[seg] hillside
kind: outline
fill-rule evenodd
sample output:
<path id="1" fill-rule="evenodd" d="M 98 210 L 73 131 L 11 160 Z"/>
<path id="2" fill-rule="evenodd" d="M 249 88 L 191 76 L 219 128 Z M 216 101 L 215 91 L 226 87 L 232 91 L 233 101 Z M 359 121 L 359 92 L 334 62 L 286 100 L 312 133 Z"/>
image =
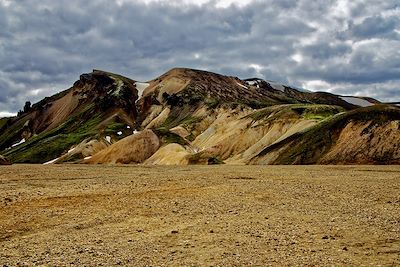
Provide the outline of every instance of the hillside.
<path id="1" fill-rule="evenodd" d="M 138 97 L 134 81 L 118 75 L 95 70 L 93 73 L 81 75 L 80 79 L 69 89 L 50 97 L 46 98 L 35 104 L 25 112 L 14 118 L 8 118 L 1 129 L 0 136 L 0 150 L 14 162 L 42 163 L 56 158 L 72 147 L 87 139 L 97 139 L 109 133 L 113 135 L 113 138 L 117 138 L 115 131 L 120 130 L 121 126 L 129 125 L 133 127 L 137 114 L 135 103 Z"/>
<path id="2" fill-rule="evenodd" d="M 267 147 L 252 159 L 251 163 L 256 164 L 400 164 L 400 108 L 392 106 L 377 105 L 375 106 L 361 108 L 334 116 L 312 127 L 307 131 L 298 133 L 286 139 Z"/>
<path id="3" fill-rule="evenodd" d="M 83 75 L 70 89 L 45 99 L 24 110 L 18 117 L 0 119 L 0 153 L 9 158 L 12 162 L 39 163 L 130 163 L 151 165 L 214 164 L 391 164 L 400 162 L 399 132 L 400 108 L 394 105 L 385 105 L 374 99 L 366 97 L 341 96 L 323 92 L 312 92 L 256 78 L 246 80 L 199 70 L 176 68 L 149 82 L 138 82 L 122 76 L 98 70 Z"/>

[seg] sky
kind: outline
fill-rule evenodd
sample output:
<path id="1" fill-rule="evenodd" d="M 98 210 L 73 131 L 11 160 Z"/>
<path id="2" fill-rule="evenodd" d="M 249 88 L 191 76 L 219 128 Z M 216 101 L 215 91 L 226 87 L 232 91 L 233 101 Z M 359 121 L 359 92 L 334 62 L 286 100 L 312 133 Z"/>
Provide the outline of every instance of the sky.
<path id="1" fill-rule="evenodd" d="M 314 91 L 324 91 L 344 95 L 369 96 L 382 101 L 400 101 L 400 3 L 396 0 L 267 0 L 261 1 L 253 0 L 169 0 L 56 0 L 0 0 L 0 116 L 15 114 L 28 100 L 34 103 L 45 97 L 70 87 L 78 79 L 80 74 L 100 69 L 121 74 L 140 81 L 146 81 L 154 78 L 174 67 L 184 67 L 201 69 L 242 78 L 258 77 L 308 89 Z"/>

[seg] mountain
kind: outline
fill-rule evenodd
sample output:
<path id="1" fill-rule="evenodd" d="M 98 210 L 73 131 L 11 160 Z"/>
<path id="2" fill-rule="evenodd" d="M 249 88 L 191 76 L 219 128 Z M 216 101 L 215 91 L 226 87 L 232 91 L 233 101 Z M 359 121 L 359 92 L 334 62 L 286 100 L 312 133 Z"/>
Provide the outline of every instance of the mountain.
<path id="1" fill-rule="evenodd" d="M 98 70 L 80 76 L 71 88 L 32 105 L 27 104 L 17 117 L 0 119 L 0 153 L 16 163 L 85 163 L 89 164 L 114 163 L 139 163 L 148 165 L 203 164 L 390 164 L 400 163 L 400 149 L 398 142 L 400 135 L 400 108 L 394 104 L 385 104 L 368 97 L 341 96 L 324 92 L 313 92 L 257 78 L 242 80 L 238 78 L 199 70 L 176 68 L 148 82 L 140 82 L 115 74 Z"/>

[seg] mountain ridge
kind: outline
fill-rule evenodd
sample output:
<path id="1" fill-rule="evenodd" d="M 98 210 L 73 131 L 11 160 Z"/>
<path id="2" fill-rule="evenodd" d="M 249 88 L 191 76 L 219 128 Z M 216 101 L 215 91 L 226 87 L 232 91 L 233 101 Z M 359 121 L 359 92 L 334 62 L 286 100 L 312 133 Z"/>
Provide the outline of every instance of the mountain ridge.
<path id="1" fill-rule="evenodd" d="M 379 136 L 380 130 L 395 141 L 399 133 L 395 126 L 400 117 L 399 108 L 394 105 L 384 105 L 374 98 L 337 95 L 325 92 L 312 92 L 256 78 L 242 80 L 237 77 L 227 76 L 206 71 L 184 68 L 174 68 L 156 78 L 143 83 L 117 74 L 99 70 L 84 74 L 68 89 L 24 108 L 24 112 L 15 117 L 0 119 L 0 152 L 16 163 L 63 163 L 109 163 L 178 164 L 211 164 L 216 163 L 239 164 L 348 164 L 352 163 L 373 164 L 398 163 L 399 159 L 398 147 L 372 137 L 367 140 L 351 137 L 360 142 L 359 146 L 369 151 L 378 151 L 383 155 L 380 160 L 368 152 L 364 155 L 355 147 L 340 154 L 338 143 L 345 142 L 344 133 L 348 136 L 365 133 L 364 128 L 373 128 L 373 136 Z M 332 128 L 323 126 L 338 117 L 344 127 Z M 311 130 L 321 137 L 316 141 L 308 134 Z M 299 153 L 310 150 L 306 146 L 314 148 L 314 153 Z M 128 156 L 130 151 L 135 154 L 140 152 L 142 156 Z M 374 139 L 373 147 L 364 144 Z M 364 113 L 368 120 L 360 119 Z M 358 161 L 351 160 L 358 156 Z M 375 128 L 369 125 L 378 124 Z M 104 156 L 94 156 L 99 153 Z"/>

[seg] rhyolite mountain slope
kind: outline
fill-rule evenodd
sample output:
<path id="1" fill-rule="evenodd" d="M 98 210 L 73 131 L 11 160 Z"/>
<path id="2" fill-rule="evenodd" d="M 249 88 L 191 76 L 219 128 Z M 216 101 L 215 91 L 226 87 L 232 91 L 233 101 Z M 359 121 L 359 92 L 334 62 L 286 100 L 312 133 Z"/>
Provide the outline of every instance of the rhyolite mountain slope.
<path id="1" fill-rule="evenodd" d="M 95 70 L 93 73 L 81 75 L 80 79 L 69 89 L 39 102 L 17 117 L 4 119 L 4 123 L 0 130 L 0 150 L 14 162 L 23 162 L 42 163 L 64 154 L 64 152 L 82 142 L 92 141 L 89 146 L 102 147 L 94 143 L 106 143 L 100 137 L 106 133 L 116 139 L 116 130 L 120 131 L 128 125 L 134 127 L 138 115 L 135 105 L 138 96 L 134 81 L 118 75 Z"/>
<path id="2" fill-rule="evenodd" d="M 174 165 L 182 164 L 400 164 L 400 108 L 395 105 L 383 104 L 374 99 L 349 96 L 340 96 L 324 92 L 312 92 L 256 78 L 246 80 L 193 69 L 176 68 L 147 83 L 139 82 L 114 74 L 97 70 L 84 75 L 69 89 L 24 109 L 17 117 L 0 119 L 0 152 L 16 163 L 87 163 L 98 164 L 129 163 Z"/>

